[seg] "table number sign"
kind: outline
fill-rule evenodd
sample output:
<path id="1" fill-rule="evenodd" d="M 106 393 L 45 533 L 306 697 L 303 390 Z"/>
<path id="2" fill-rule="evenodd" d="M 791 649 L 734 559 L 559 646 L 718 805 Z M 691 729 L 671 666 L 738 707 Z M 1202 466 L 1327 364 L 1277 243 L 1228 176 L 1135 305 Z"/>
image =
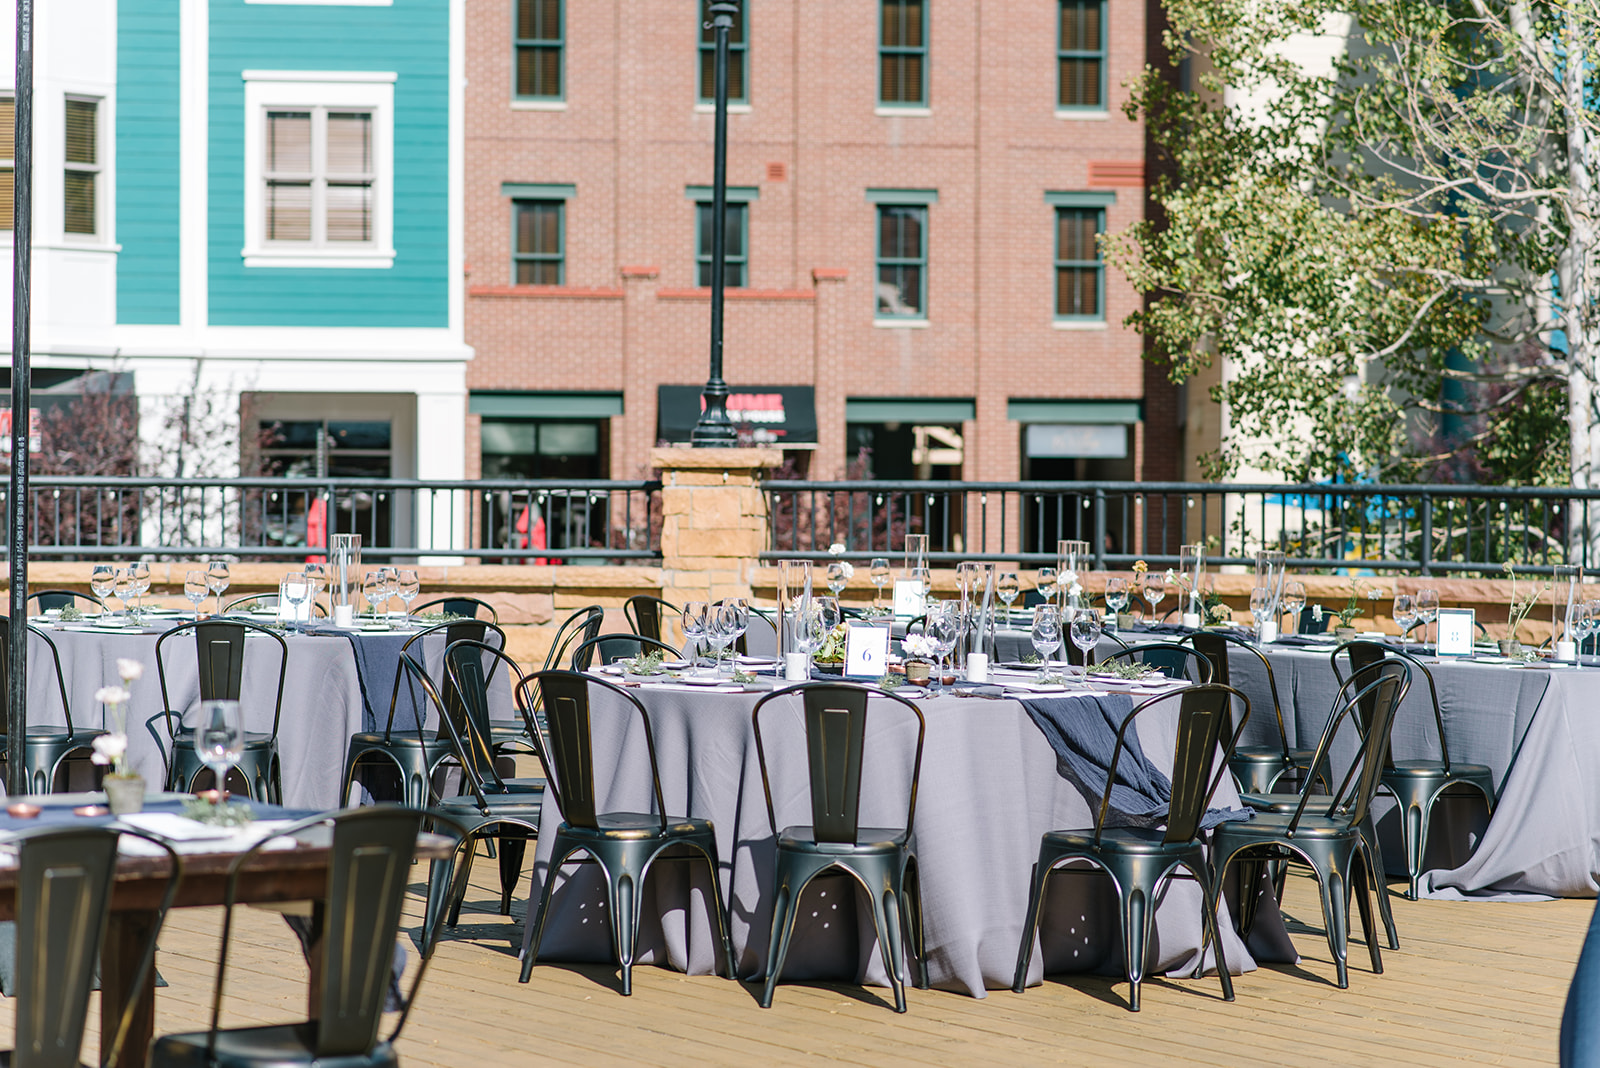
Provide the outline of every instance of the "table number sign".
<path id="1" fill-rule="evenodd" d="M 914 579 L 897 579 L 894 585 L 894 615 L 900 618 L 911 619 L 925 613 L 925 597 L 923 583 Z"/>
<path id="2" fill-rule="evenodd" d="M 844 674 L 850 676 L 880 677 L 885 673 L 890 632 L 887 628 L 864 626 L 851 626 L 847 628 Z"/>
<path id="3" fill-rule="evenodd" d="M 1474 652 L 1475 609 L 1441 608 L 1438 612 L 1437 624 L 1438 628 L 1437 656 L 1472 656 Z"/>

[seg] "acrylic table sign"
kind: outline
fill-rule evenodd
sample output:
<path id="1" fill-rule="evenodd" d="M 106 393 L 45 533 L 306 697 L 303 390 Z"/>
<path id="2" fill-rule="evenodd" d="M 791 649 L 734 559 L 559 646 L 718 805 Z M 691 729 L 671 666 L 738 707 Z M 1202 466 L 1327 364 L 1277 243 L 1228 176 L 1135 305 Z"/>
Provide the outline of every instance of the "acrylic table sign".
<path id="1" fill-rule="evenodd" d="M 1437 656 L 1462 656 L 1469 657 L 1474 654 L 1475 611 L 1471 609 L 1441 608 L 1438 612 Z"/>
<path id="2" fill-rule="evenodd" d="M 894 615 L 899 618 L 910 619 L 925 613 L 925 593 L 923 583 L 915 579 L 897 579 L 894 585 Z"/>
<path id="3" fill-rule="evenodd" d="M 883 675 L 886 669 L 890 632 L 887 628 L 868 626 L 851 626 L 847 629 L 844 674 L 848 676 L 877 678 Z"/>

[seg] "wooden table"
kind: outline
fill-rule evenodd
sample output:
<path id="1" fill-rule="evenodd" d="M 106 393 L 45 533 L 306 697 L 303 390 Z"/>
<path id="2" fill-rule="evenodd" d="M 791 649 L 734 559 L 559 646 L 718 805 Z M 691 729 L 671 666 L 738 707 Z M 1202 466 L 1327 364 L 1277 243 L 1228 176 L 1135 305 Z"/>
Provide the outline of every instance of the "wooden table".
<path id="1" fill-rule="evenodd" d="M 120 1063 L 128 1068 L 144 1068 L 154 1032 L 155 997 L 154 968 L 139 991 L 131 989 L 141 954 L 155 931 L 157 910 L 166 887 L 169 863 L 165 856 L 119 856 L 101 958 L 102 1008 L 101 1064 L 109 1053 L 110 1024 L 130 1001 L 137 999 Z M 329 848 L 303 845 L 294 849 L 262 851 L 252 858 L 238 884 L 235 902 L 248 905 L 312 901 L 311 936 L 305 949 L 309 968 L 308 1017 L 317 1017 L 322 985 L 320 941 L 328 878 Z M 184 874 L 172 907 L 204 907 L 224 904 L 229 868 L 240 852 L 184 853 Z M 0 868 L 0 920 L 15 919 L 16 866 Z M 419 840 L 416 856 L 419 860 L 442 859 L 451 853 L 450 839 L 426 833 Z"/>

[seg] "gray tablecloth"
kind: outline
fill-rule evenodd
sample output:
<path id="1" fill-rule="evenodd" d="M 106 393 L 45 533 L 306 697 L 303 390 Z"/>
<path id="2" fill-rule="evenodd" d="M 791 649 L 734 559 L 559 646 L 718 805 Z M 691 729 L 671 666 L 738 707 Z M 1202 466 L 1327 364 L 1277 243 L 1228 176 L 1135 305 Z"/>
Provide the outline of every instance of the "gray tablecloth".
<path id="1" fill-rule="evenodd" d="M 1017 702 L 943 696 L 919 704 L 929 720 L 916 819 L 930 976 L 935 985 L 982 997 L 986 988 L 1010 986 L 1040 837 L 1046 830 L 1092 826 L 1092 804 L 1057 770 L 1055 754 Z M 716 827 L 739 973 L 748 978 L 765 974 L 774 850 L 749 719 L 757 693 L 701 693 L 652 688 L 639 691 L 650 712 L 668 812 L 710 818 Z M 1116 899 L 1104 875 L 1077 871 L 1052 877 L 1042 941 L 1028 980 L 1036 983 L 1044 971 L 1116 970 L 1121 966 Z M 855 884 L 824 876 L 807 892 L 785 971 L 786 979 L 846 977 L 882 985 L 882 969 L 864 903 L 840 906 Z M 657 865 L 644 892 L 638 959 L 704 975 L 716 961 L 703 866 L 673 861 Z M 597 697 L 594 720 L 599 805 L 604 810 L 649 810 L 650 788 L 642 728 L 616 697 Z M 590 865 L 568 867 L 557 886 L 540 959 L 609 960 L 603 883 Z M 885 713 L 870 722 L 862 797 L 864 825 L 902 825 L 915 728 Z M 762 714 L 779 824 L 808 822 L 806 766 L 797 704 Z M 1160 970 L 1191 969 L 1201 942 L 1198 888 L 1181 878 L 1167 890 L 1156 913 L 1155 952 Z M 1169 714 L 1153 711 L 1139 722 L 1140 738 L 1154 766 L 1171 770 L 1176 706 Z M 1294 952 L 1275 910 L 1267 910 L 1253 931 L 1251 951 L 1262 959 L 1293 960 Z M 531 891 L 537 896 L 548 871 L 558 812 L 547 798 Z M 1225 917 L 1222 925 L 1233 970 L 1256 966 Z M 1231 784 L 1225 782 L 1216 803 L 1237 805 Z"/>
<path id="2" fill-rule="evenodd" d="M 284 801 L 288 807 L 312 809 L 336 808 L 348 736 L 362 728 L 364 708 L 355 660 L 349 642 L 335 638 L 289 635 L 279 742 L 283 771 Z M 55 629 L 50 634 L 60 652 L 67 693 L 76 723 L 93 728 L 108 728 L 104 707 L 94 700 L 94 691 L 117 680 L 116 659 L 126 657 L 142 662 L 145 676 L 134 684 L 127 718 L 130 762 L 155 790 L 163 782 L 169 738 L 163 715 L 155 652 L 158 633 L 98 633 Z M 246 657 L 241 694 L 247 731 L 270 731 L 277 683 L 278 647 L 268 636 L 252 634 L 246 638 Z M 30 723 L 64 723 L 48 650 L 38 639 L 30 642 L 28 681 Z M 193 638 L 180 636 L 167 643 L 167 682 L 174 710 L 185 712 L 198 708 L 199 686 Z"/>

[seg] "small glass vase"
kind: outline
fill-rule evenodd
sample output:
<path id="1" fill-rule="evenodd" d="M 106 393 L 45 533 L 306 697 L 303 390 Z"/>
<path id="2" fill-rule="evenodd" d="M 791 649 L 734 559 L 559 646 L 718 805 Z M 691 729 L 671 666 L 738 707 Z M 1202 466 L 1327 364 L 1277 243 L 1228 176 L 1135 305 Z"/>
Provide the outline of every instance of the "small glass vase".
<path id="1" fill-rule="evenodd" d="M 135 774 L 109 774 L 104 777 L 102 785 L 107 797 L 108 807 L 113 815 L 124 815 L 142 812 L 146 789 L 146 783 L 142 776 Z"/>

